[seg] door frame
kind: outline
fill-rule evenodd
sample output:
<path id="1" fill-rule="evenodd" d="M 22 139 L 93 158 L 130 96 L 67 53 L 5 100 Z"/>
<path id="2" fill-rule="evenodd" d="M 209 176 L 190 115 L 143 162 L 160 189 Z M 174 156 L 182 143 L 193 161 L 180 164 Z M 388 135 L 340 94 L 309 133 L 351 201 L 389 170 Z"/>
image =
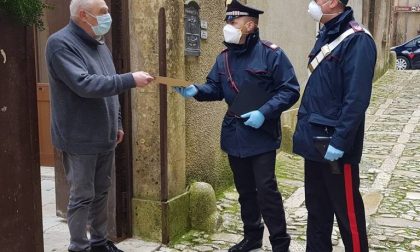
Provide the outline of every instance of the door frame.
<path id="1" fill-rule="evenodd" d="M 132 209 L 133 187 L 133 169 L 132 146 L 132 117 L 131 94 L 131 89 L 119 96 L 121 105 L 122 123 L 125 134 L 123 142 L 119 144 L 116 150 L 116 178 L 119 178 L 116 182 L 116 237 L 119 240 L 132 237 Z M 117 73 L 126 73 L 131 71 L 130 48 L 129 9 L 129 5 L 128 1 L 111 1 L 110 9 L 113 17 L 112 34 L 112 53 Z"/>

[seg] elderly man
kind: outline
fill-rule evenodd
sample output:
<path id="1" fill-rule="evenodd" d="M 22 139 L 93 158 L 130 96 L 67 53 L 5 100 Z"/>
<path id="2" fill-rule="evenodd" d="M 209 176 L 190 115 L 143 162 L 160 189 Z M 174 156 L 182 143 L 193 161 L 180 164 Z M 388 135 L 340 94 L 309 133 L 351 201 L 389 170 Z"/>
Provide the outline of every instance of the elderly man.
<path id="1" fill-rule="evenodd" d="M 262 217 L 268 228 L 272 247 L 274 252 L 284 252 L 288 251 L 290 239 L 286 229 L 286 223 L 281 194 L 278 190 L 275 172 L 276 149 L 280 147 L 281 134 L 279 126 L 281 113 L 290 108 L 299 98 L 299 87 L 294 70 L 285 53 L 277 46 L 269 42 L 260 40 L 258 25 L 259 15 L 264 12 L 245 5 L 235 0 L 228 0 L 224 31 L 225 44 L 227 48 L 218 57 L 204 85 L 192 85 L 186 88 L 177 88 L 177 92 L 186 97 L 193 97 L 199 101 L 210 101 L 225 100 L 229 106 L 228 112 L 224 118 L 222 126 L 221 141 L 222 148 L 228 155 L 231 168 L 233 172 L 235 185 L 239 194 L 239 200 L 241 207 L 241 215 L 244 226 L 244 239 L 229 249 L 229 252 L 243 252 L 261 248 L 264 229 Z"/>
<path id="2" fill-rule="evenodd" d="M 309 56 L 309 70 L 311 74 L 306 87 L 298 114 L 298 121 L 294 138 L 294 152 L 305 158 L 305 200 L 308 213 L 307 240 L 307 251 L 325 252 L 332 251 L 331 234 L 335 215 L 338 223 L 346 251 L 368 251 L 368 246 L 363 202 L 359 189 L 359 165 L 362 153 L 364 133 L 365 113 L 371 97 L 372 83 L 376 61 L 376 46 L 368 31 L 363 28 L 354 20 L 353 11 L 350 7 L 346 7 L 348 0 L 317 0 L 309 3 L 309 13 L 316 21 L 325 24 L 320 31 L 315 45 Z"/>
<path id="3" fill-rule="evenodd" d="M 104 0 L 72 0 L 70 5 L 71 19 L 68 25 L 50 37 L 47 44 L 46 56 L 49 74 L 51 93 L 52 125 L 52 138 L 54 146 L 63 151 L 63 158 L 67 179 L 70 185 L 70 196 L 67 216 L 71 239 L 68 251 L 91 251 L 95 252 L 110 251 L 121 251 L 114 246 L 112 242 L 107 240 L 107 203 L 108 193 L 111 183 L 111 172 L 114 162 L 115 146 L 123 140 L 123 132 L 119 110 L 118 94 L 135 87 L 144 87 L 154 80 L 148 73 L 140 72 L 121 74 L 116 74 L 111 54 L 108 48 L 104 43 L 104 36 L 110 29 L 112 21 L 108 8 Z M 87 237 L 86 226 L 90 223 L 90 241 Z"/>

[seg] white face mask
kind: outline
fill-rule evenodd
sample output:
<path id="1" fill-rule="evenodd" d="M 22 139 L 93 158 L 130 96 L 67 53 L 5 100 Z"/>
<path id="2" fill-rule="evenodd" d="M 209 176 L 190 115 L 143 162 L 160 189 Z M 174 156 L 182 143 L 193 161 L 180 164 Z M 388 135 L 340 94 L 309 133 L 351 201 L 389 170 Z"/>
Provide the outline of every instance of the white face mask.
<path id="1" fill-rule="evenodd" d="M 323 16 L 326 15 L 336 15 L 341 13 L 342 12 L 329 14 L 324 14 L 322 10 L 322 6 L 323 6 L 330 2 L 331 0 L 328 1 L 321 5 L 321 6 L 316 3 L 315 0 L 312 0 L 309 4 L 308 8 L 308 12 L 313 19 L 318 22 L 320 22 Z"/>
<path id="2" fill-rule="evenodd" d="M 242 35 L 241 29 L 239 29 L 233 26 L 234 25 L 226 24 L 223 30 L 224 34 L 225 42 L 235 44 L 239 44 L 241 39 Z"/>
<path id="3" fill-rule="evenodd" d="M 317 4 L 314 0 L 312 0 L 309 4 L 308 8 L 308 12 L 313 19 L 318 22 L 320 22 L 321 19 L 324 14 L 323 14 L 321 6 Z"/>
<path id="4" fill-rule="evenodd" d="M 96 36 L 102 36 L 109 32 L 110 28 L 111 30 L 112 20 L 111 15 L 108 13 L 103 15 L 97 16 L 94 15 L 87 11 L 85 12 L 89 14 L 89 15 L 97 19 L 97 21 L 98 25 L 94 26 L 87 22 L 91 27 Z"/>

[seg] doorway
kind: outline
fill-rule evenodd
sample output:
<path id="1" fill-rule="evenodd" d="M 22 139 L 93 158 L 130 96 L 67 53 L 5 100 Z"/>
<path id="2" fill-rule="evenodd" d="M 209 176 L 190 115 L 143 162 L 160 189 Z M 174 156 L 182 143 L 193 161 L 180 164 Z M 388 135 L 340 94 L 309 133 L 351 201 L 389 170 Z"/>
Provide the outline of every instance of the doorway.
<path id="1" fill-rule="evenodd" d="M 68 24 L 70 18 L 68 2 L 64 2 L 61 0 L 49 0 L 48 4 L 52 5 L 53 9 L 45 11 L 44 22 L 45 26 L 45 30 L 41 31 L 35 31 L 36 71 L 36 83 L 38 114 L 39 136 L 39 144 L 41 164 L 41 168 L 47 175 L 53 167 L 55 195 L 55 214 L 59 217 L 66 218 L 66 212 L 68 200 L 68 194 L 69 188 L 65 176 L 64 168 L 62 164 L 62 153 L 58 150 L 54 149 L 51 142 L 50 125 L 50 103 L 48 77 L 48 73 L 45 58 L 45 48 L 48 37 Z M 132 190 L 132 159 L 131 140 L 132 136 L 131 129 L 131 92 L 126 92 L 120 96 L 121 111 L 123 118 L 123 125 L 125 133 L 124 141 L 116 149 L 116 166 L 112 188 L 109 197 L 109 224 L 108 231 L 111 239 L 119 241 L 132 236 L 131 206 Z M 106 0 L 113 18 L 113 23 L 111 32 L 106 37 L 106 42 L 108 46 L 113 54 L 115 67 L 118 73 L 130 72 L 128 5 L 127 1 L 116 1 Z"/>

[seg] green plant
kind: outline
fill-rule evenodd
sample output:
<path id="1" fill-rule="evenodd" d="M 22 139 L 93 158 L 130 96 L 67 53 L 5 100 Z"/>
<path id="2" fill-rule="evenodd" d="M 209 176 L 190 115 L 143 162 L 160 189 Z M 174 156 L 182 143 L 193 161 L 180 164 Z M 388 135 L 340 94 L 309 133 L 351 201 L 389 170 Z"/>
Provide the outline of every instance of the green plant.
<path id="1" fill-rule="evenodd" d="M 44 29 L 44 24 L 42 20 L 42 17 L 44 13 L 44 9 L 52 7 L 41 0 L 0 0 L 0 10 L 2 10 L 7 14 L 15 18 L 24 25 L 29 26 L 34 26 L 39 29 Z"/>

